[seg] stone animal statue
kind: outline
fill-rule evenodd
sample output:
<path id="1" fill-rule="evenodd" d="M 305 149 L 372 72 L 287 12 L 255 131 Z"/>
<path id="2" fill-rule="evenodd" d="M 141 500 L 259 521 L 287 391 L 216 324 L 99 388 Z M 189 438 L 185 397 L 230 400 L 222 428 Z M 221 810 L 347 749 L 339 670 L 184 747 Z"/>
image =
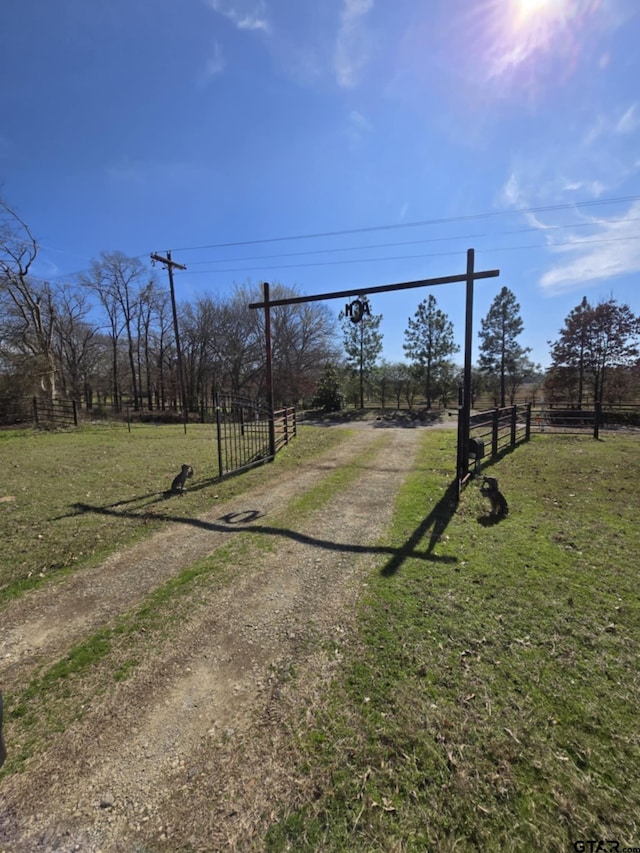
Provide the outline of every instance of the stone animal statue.
<path id="1" fill-rule="evenodd" d="M 491 510 L 490 515 L 494 518 L 501 518 L 506 516 L 509 510 L 507 500 L 499 489 L 497 478 L 487 477 L 483 477 L 483 481 L 480 490 L 482 494 L 490 500 L 491 504 Z"/>
<path id="2" fill-rule="evenodd" d="M 171 485 L 170 493 L 177 494 L 181 496 L 186 492 L 186 480 L 193 477 L 194 472 L 192 466 L 185 464 L 183 464 L 180 472 L 174 479 Z"/>
<path id="3" fill-rule="evenodd" d="M 2 693 L 0 690 L 0 768 L 3 765 L 7 755 L 6 750 L 2 729 L 3 719 L 3 702 Z"/>

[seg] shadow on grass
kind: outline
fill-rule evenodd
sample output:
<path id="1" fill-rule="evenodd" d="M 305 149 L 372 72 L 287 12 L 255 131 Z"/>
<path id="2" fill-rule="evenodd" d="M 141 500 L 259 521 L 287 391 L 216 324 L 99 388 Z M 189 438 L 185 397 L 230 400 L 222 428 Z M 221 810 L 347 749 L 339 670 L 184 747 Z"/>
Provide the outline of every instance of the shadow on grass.
<path id="1" fill-rule="evenodd" d="M 161 492 L 151 492 L 133 497 L 126 500 L 119 500 L 100 508 L 106 510 L 138 504 L 129 511 L 116 512 L 113 514 L 134 518 L 145 518 L 145 513 L 141 511 L 170 499 L 183 497 L 190 492 L 195 492 L 212 486 L 221 483 L 223 478 L 213 477 L 198 482 L 197 484 L 189 487 L 183 493 L 174 492 L 169 489 Z M 76 516 L 82 514 L 86 511 L 82 508 L 86 504 L 76 503 L 71 505 L 73 511 L 49 519 L 55 521 Z M 165 520 L 162 515 L 157 515 L 158 520 Z M 228 475 L 225 479 L 231 479 L 233 475 Z"/>
<path id="2" fill-rule="evenodd" d="M 448 486 L 442 498 L 414 531 L 407 541 L 388 562 L 381 570 L 381 574 L 388 576 L 393 575 L 407 558 L 419 556 L 427 560 L 452 563 L 458 561 L 453 557 L 440 557 L 433 554 L 433 550 L 442 537 L 457 509 L 457 481 L 453 480 Z M 416 547 L 426 535 L 430 529 L 431 533 L 426 551 L 423 555 L 418 555 L 414 552 Z"/>
<path id="3" fill-rule="evenodd" d="M 288 528 L 251 523 L 261 517 L 259 511 L 249 509 L 228 514 L 213 522 L 195 518 L 181 518 L 164 513 L 154 514 L 155 520 L 191 526 L 203 530 L 222 533 L 258 533 L 268 536 L 280 537 L 314 547 L 342 553 L 388 555 L 389 559 L 380 571 L 383 576 L 390 576 L 396 573 L 407 559 L 419 559 L 432 562 L 456 563 L 456 557 L 434 555 L 433 550 L 441 538 L 456 510 L 456 484 L 454 480 L 448 487 L 444 495 L 422 522 L 417 527 L 405 543 L 399 547 L 341 543 L 316 537 Z M 143 517 L 139 513 L 117 507 L 127 505 L 123 504 L 102 507 L 83 503 L 72 504 L 75 514 L 89 513 L 114 517 L 139 519 Z M 425 550 L 418 547 L 430 529 L 431 534 Z"/>

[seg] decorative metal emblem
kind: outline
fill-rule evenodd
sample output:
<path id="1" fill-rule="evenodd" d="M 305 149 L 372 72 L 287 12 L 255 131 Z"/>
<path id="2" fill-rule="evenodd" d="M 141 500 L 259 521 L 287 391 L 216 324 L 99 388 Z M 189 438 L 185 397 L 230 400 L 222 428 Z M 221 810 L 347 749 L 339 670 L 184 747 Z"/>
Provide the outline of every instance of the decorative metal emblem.
<path id="1" fill-rule="evenodd" d="M 371 311 L 369 302 L 366 296 L 355 298 L 352 302 L 345 304 L 345 316 L 350 318 L 353 323 L 359 323 L 365 315 L 370 315 Z"/>

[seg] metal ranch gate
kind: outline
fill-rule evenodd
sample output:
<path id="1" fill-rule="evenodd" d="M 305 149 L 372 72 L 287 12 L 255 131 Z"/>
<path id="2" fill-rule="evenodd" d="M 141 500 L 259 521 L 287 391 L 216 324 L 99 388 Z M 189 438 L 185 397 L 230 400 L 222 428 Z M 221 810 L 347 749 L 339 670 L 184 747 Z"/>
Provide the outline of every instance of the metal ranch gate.
<path id="1" fill-rule="evenodd" d="M 219 475 L 220 477 L 244 470 L 267 461 L 272 461 L 278 450 L 287 444 L 296 434 L 296 416 L 294 408 L 284 408 L 273 411 L 273 417 L 270 407 L 258 400 L 236 394 L 219 393 L 215 394 L 215 410 Z"/>

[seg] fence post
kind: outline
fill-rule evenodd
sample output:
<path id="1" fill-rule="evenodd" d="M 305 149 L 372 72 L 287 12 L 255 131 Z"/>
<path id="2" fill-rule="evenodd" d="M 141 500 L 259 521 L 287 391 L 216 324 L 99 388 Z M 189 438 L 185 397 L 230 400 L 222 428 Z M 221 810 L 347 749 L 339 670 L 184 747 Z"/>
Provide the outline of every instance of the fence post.
<path id="1" fill-rule="evenodd" d="M 602 405 L 600 401 L 596 401 L 594 404 L 594 439 L 599 439 L 599 429 L 601 421 L 601 411 Z"/>
<path id="2" fill-rule="evenodd" d="M 500 416 L 500 410 L 497 406 L 493 411 L 492 426 L 492 456 L 496 456 L 498 453 L 498 439 Z"/>
<path id="3" fill-rule="evenodd" d="M 37 399 L 34 395 L 33 400 L 33 405 L 34 421 L 35 425 L 38 425 L 39 423 L 38 408 Z"/>
<path id="4" fill-rule="evenodd" d="M 284 442 L 285 446 L 289 444 L 288 429 L 288 409 L 286 406 L 284 409 Z"/>
<path id="5" fill-rule="evenodd" d="M 530 440 L 531 430 L 531 423 L 532 405 L 531 401 L 526 404 L 526 417 L 525 436 L 525 440 L 528 441 Z"/>
<path id="6" fill-rule="evenodd" d="M 511 447 L 514 447 L 516 443 L 516 436 L 517 414 L 517 406 L 513 404 L 511 411 Z"/>
<path id="7" fill-rule="evenodd" d="M 218 393 L 216 392 L 214 400 L 216 424 L 217 440 L 217 446 L 219 470 L 219 475 L 221 479 L 223 476 L 223 466 L 222 455 L 221 432 L 220 406 Z"/>
<path id="8" fill-rule="evenodd" d="M 297 437 L 297 422 L 296 409 L 295 406 L 292 410 L 293 427 L 293 431 L 292 433 L 293 437 Z"/>
<path id="9" fill-rule="evenodd" d="M 73 411 L 73 415 L 74 425 L 78 427 L 78 416 L 77 403 L 74 399 L 72 402 Z"/>

